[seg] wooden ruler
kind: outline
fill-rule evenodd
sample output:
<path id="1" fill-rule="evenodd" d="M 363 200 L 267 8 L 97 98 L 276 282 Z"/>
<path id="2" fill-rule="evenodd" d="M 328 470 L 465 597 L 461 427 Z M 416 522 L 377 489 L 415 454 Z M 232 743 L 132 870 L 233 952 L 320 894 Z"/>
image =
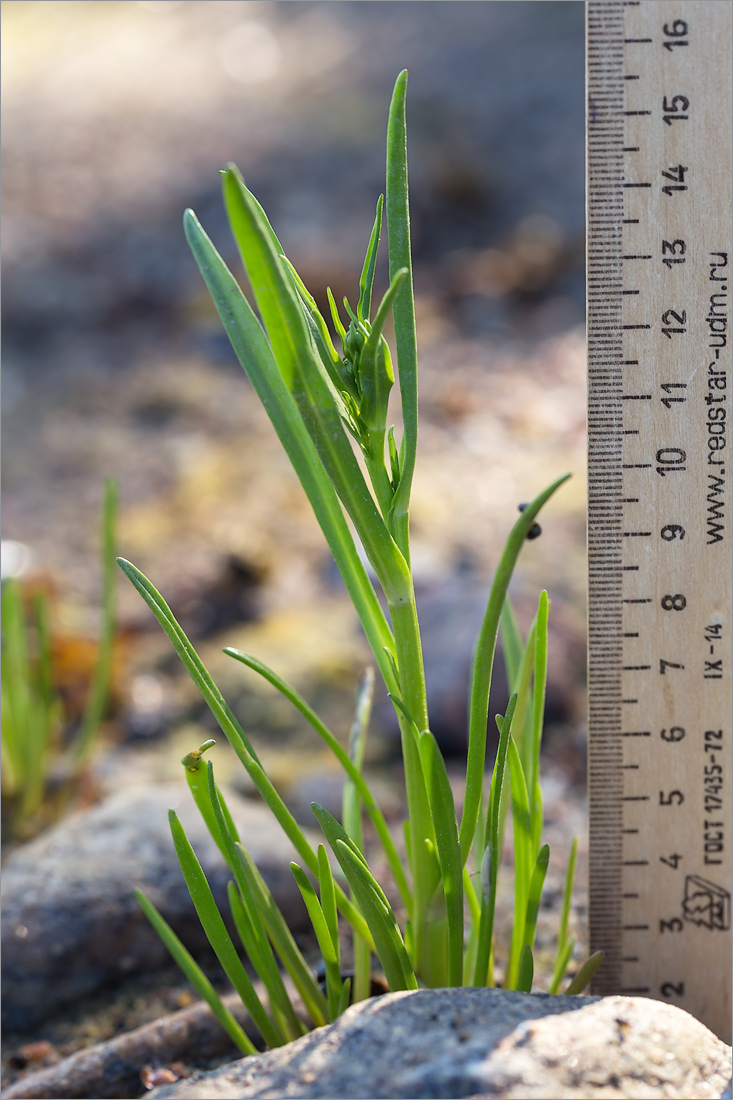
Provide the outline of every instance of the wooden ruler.
<path id="1" fill-rule="evenodd" d="M 588 429 L 590 934 L 592 949 L 606 952 L 593 992 L 647 995 L 688 1009 L 727 1042 L 731 1042 L 731 911 L 733 832 L 733 625 L 733 428 L 731 412 L 733 267 L 731 149 L 732 145 L 731 4 L 726 0 L 589 0 L 587 5 Z"/>

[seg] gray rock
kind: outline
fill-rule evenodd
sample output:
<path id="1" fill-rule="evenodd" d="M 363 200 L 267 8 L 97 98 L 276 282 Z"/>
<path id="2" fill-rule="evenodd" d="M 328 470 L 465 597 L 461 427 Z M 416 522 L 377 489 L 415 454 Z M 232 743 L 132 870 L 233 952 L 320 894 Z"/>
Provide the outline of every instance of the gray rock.
<path id="1" fill-rule="evenodd" d="M 566 997 L 469 988 L 391 994 L 352 1006 L 339 1020 L 283 1048 L 234 1062 L 217 1070 L 150 1091 L 150 1100 L 243 1100 L 284 1097 L 317 1100 L 329 1098 L 432 1098 L 502 1098 L 506 1100 L 675 1097 L 681 1100 L 720 1097 L 730 1078 L 731 1050 L 698 1021 L 677 1007 L 641 998 Z"/>
<path id="2" fill-rule="evenodd" d="M 132 890 L 139 885 L 194 954 L 207 943 L 178 865 L 168 824 L 167 809 L 175 808 L 197 853 L 222 911 L 228 912 L 226 889 L 229 873 L 202 820 L 184 781 L 151 788 L 122 790 L 97 807 L 74 815 L 11 855 L 3 870 L 2 976 L 3 988 L 2 1025 L 9 1031 L 26 1031 L 62 1007 L 132 972 L 157 967 L 170 958 L 142 912 Z M 298 928 L 308 919 L 288 866 L 294 851 L 267 808 L 227 792 L 227 800 L 244 843 L 259 866 L 292 928 Z"/>

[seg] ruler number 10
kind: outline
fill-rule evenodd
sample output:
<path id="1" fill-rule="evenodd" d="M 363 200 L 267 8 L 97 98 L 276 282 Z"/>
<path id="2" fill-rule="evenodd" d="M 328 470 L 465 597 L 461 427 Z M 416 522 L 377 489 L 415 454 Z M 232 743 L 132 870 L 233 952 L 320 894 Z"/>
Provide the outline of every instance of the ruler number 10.
<path id="1" fill-rule="evenodd" d="M 686 451 L 678 447 L 660 448 L 656 453 L 656 460 L 658 464 L 656 467 L 656 472 L 663 477 L 672 472 L 687 470 L 685 464 L 687 457 Z"/>

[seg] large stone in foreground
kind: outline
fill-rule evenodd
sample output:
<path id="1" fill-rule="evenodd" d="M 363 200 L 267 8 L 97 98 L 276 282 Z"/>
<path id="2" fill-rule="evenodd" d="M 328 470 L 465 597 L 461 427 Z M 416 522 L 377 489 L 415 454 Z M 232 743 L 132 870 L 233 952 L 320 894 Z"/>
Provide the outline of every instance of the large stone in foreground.
<path id="1" fill-rule="evenodd" d="M 96 807 L 73 815 L 15 852 L 3 867 L 2 978 L 2 1027 L 9 1032 L 32 1028 L 59 1009 L 131 973 L 154 969 L 168 962 L 168 953 L 145 917 L 135 897 L 133 887 L 141 887 L 194 954 L 207 944 L 179 866 L 168 824 L 168 808 L 175 808 L 197 853 L 222 911 L 227 913 L 226 886 L 231 876 L 182 778 L 181 783 L 121 790 Z M 308 917 L 287 863 L 297 856 L 267 807 L 227 792 L 227 800 L 243 841 L 257 863 L 291 927 L 302 927 Z"/>
<path id="2" fill-rule="evenodd" d="M 731 1049 L 689 1014 L 673 1006 L 641 998 L 554 997 L 546 994 L 529 995 L 492 989 L 450 989 L 391 994 L 353 1006 L 339 1020 L 283 1048 L 233 1062 L 217 1070 L 150 1091 L 150 1100 L 246 1100 L 284 1097 L 305 1100 L 376 1100 L 384 1098 L 536 1100 L 606 1098 L 668 1098 L 698 1100 L 721 1096 L 731 1080 Z"/>

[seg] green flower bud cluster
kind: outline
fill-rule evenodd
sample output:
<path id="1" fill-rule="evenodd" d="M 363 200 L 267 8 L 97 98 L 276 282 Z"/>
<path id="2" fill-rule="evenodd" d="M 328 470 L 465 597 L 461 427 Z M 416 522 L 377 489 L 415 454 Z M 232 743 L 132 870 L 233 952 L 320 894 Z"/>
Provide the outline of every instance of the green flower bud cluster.
<path id="1" fill-rule="evenodd" d="M 400 463 L 392 426 L 387 433 L 389 397 L 395 378 L 389 346 L 383 332 L 397 293 L 408 273 L 406 267 L 397 271 L 381 302 L 373 320 L 369 319 L 376 261 L 381 232 L 383 200 L 380 196 L 360 280 L 360 296 L 355 312 L 345 297 L 343 304 L 349 318 L 348 330 L 344 325 L 330 287 L 327 291 L 332 323 L 342 345 L 342 355 L 336 351 L 325 321 L 314 299 L 287 260 L 289 271 L 299 297 L 305 306 L 312 340 L 329 382 L 343 422 L 361 447 L 381 510 L 386 519 L 399 481 Z M 388 449 L 389 469 L 386 464 L 385 441 Z"/>

